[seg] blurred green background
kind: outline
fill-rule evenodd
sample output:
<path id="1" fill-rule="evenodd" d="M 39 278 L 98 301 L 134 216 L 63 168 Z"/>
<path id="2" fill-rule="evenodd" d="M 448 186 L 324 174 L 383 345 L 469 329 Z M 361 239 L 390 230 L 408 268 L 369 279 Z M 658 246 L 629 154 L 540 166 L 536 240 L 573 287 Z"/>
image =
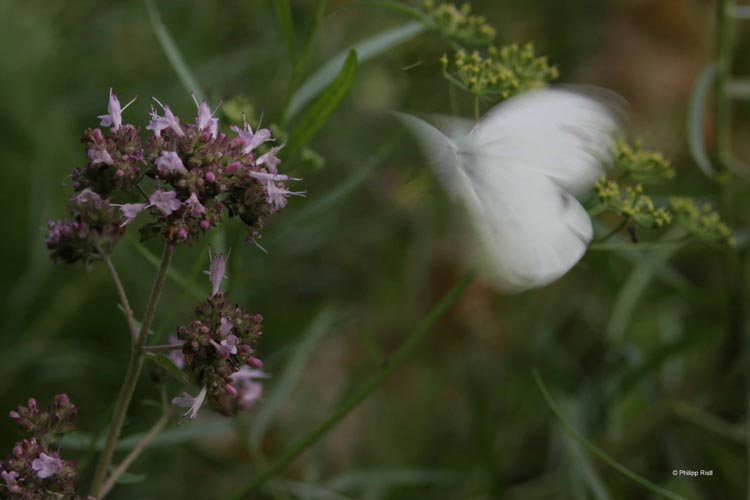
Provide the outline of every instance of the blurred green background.
<path id="1" fill-rule="evenodd" d="M 543 289 L 508 297 L 475 282 L 410 359 L 368 400 L 254 498 L 475 499 L 516 498 L 650 498 L 650 493 L 589 455 L 559 427 L 533 382 L 532 371 L 536 366 L 571 423 L 614 458 L 658 484 L 690 498 L 744 497 L 748 473 L 745 442 L 747 339 L 742 338 L 748 298 L 737 284 L 737 253 L 697 244 L 651 251 L 590 252 L 569 275 Z M 232 299 L 266 318 L 261 350 L 269 374 L 266 401 L 233 424 L 204 410 L 196 421 L 174 426 L 132 468 L 131 483 L 115 488 L 110 498 L 225 498 L 319 422 L 391 352 L 461 275 L 462 223 L 429 172 L 415 145 L 387 111 L 448 112 L 448 85 L 441 75 L 439 57 L 450 49 L 437 35 L 424 33 L 360 65 L 352 91 L 310 145 L 327 160 L 323 169 L 302 171 L 307 198 L 292 198 L 286 210 L 270 219 L 261 241 L 268 254 L 242 242 L 245 233 L 236 220 L 229 223 L 223 239 L 232 250 L 227 282 Z M 71 192 L 69 171 L 86 160 L 78 138 L 105 111 L 108 88 L 113 86 L 124 103 L 139 95 L 125 119 L 144 127 L 152 94 L 189 122 L 196 109 L 154 34 L 146 5 L 137 1 L 1 1 L 0 6 L 0 163 L 4 174 L 0 210 L 6 215 L 0 271 L 0 407 L 4 413 L 32 396 L 44 402 L 65 391 L 80 408 L 78 427 L 87 436 L 103 432 L 127 364 L 129 338 L 104 266 L 87 270 L 51 264 L 44 245 L 46 219 L 62 217 Z M 471 5 L 497 29 L 497 44 L 532 41 L 561 71 L 561 81 L 602 85 L 622 94 L 630 104 L 629 134 L 672 158 L 678 177 L 663 194 L 687 194 L 713 201 L 739 233 L 747 223 L 747 184 L 737 181 L 720 191 L 702 176 L 687 152 L 685 122 L 690 91 L 699 72 L 713 58 L 714 2 L 694 0 L 476 0 Z M 243 94 L 268 123 L 280 119 L 291 71 L 284 39 L 270 1 L 163 1 L 157 2 L 163 21 L 211 104 Z M 354 43 L 410 21 L 394 10 L 329 1 L 306 74 Z M 169 280 L 155 327 L 166 334 L 187 318 L 208 287 L 206 242 L 176 252 L 176 279 Z M 113 255 L 136 312 L 142 311 L 155 269 L 130 235 Z M 144 431 L 159 414 L 145 402 L 157 398 L 146 372 L 137 393 L 123 436 Z M 298 40 L 303 40 L 315 2 L 293 0 L 291 6 Z M 71 443 L 62 454 L 81 460 L 83 485 L 91 472 L 90 454 Z M 268 407 L 268 431 L 248 444 L 245 432 Z M 0 448 L 7 453 L 16 439 L 9 419 L 0 424 Z M 672 469 L 713 469 L 711 478 L 672 478 Z M 750 152 L 739 111 L 735 136 L 737 153 Z M 269 397 L 283 385 L 288 390 L 269 407 Z M 158 240 L 144 245 L 155 256 L 161 251 Z"/>

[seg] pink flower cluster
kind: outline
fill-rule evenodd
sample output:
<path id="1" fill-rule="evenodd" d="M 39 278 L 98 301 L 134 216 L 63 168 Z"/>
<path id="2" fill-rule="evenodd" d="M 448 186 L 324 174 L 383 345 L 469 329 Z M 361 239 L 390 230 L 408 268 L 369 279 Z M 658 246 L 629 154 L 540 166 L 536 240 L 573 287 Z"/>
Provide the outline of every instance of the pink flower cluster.
<path id="1" fill-rule="evenodd" d="M 9 457 L 0 462 L 0 498 L 20 500 L 50 498 L 83 499 L 75 495 L 74 489 L 76 476 L 75 463 L 63 460 L 53 446 L 67 433 L 73 431 L 73 421 L 78 411 L 65 394 L 56 395 L 52 403 L 46 410 L 42 410 L 35 399 L 30 399 L 27 405 L 9 413 L 10 418 L 16 422 L 18 430 L 27 438 L 15 444 Z"/>
<path id="2" fill-rule="evenodd" d="M 110 92 L 107 113 L 99 116 L 101 128 L 85 130 L 82 140 L 86 148 L 87 164 L 72 171 L 73 186 L 76 191 L 89 191 L 103 198 L 117 199 L 123 227 L 133 223 L 142 213 L 148 213 L 150 219 L 140 228 L 142 239 L 158 234 L 169 243 L 193 243 L 227 217 L 239 217 L 249 228 L 248 241 L 257 238 L 267 216 L 286 206 L 288 197 L 305 193 L 288 189 L 284 183 L 297 180 L 277 171 L 281 161 L 278 156 L 284 145 L 273 145 L 274 138 L 268 128 L 253 129 L 246 121 L 242 127 L 232 126 L 230 136 L 221 131 L 218 120 L 205 101 L 197 104 L 197 115 L 194 123 L 183 123 L 168 106 L 154 99 L 158 108 L 152 107 L 146 129 L 152 133 L 144 141 L 137 126 L 123 122 L 123 112 L 133 101 L 122 107 L 116 94 Z M 77 233 L 86 233 L 86 220 L 69 227 L 50 221 L 50 239 L 53 247 L 61 243 L 66 248 L 69 240 L 81 239 Z M 93 245 L 89 245 L 78 259 L 57 259 L 72 262 L 76 260 L 92 261 L 98 257 Z"/>
<path id="3" fill-rule="evenodd" d="M 262 386 L 258 380 L 267 377 L 260 369 L 264 365 L 256 356 L 255 348 L 261 333 L 262 316 L 249 314 L 236 305 L 229 302 L 226 293 L 219 291 L 225 270 L 225 256 L 212 254 L 208 275 L 211 285 L 211 292 L 207 300 L 196 308 L 194 319 L 177 329 L 177 336 L 170 338 L 170 344 L 182 344 L 181 351 L 172 351 L 170 358 L 178 368 L 188 371 L 197 385 L 201 386 L 199 393 L 193 396 L 185 392 L 171 401 L 176 405 L 187 408 L 185 416 L 194 419 L 207 397 L 222 414 L 231 415 L 250 408 L 262 396 Z"/>

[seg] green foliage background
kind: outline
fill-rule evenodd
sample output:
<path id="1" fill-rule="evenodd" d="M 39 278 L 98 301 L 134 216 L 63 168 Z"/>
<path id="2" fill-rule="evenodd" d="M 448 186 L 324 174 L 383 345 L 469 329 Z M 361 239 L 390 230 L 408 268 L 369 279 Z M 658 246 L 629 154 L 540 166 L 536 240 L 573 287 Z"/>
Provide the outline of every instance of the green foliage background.
<path id="1" fill-rule="evenodd" d="M 476 0 L 472 6 L 498 30 L 497 43 L 532 41 L 560 69 L 562 82 L 601 84 L 623 95 L 630 102 L 630 132 L 672 159 L 678 175 L 662 194 L 687 194 L 713 202 L 739 235 L 739 250 L 722 250 L 699 244 L 659 246 L 644 250 L 591 251 L 569 275 L 549 287 L 515 296 L 503 296 L 476 282 L 429 335 L 413 357 L 355 412 L 253 498 L 477 498 L 646 498 L 651 494 L 586 453 L 556 423 L 533 380 L 536 367 L 570 423 L 609 455 L 654 482 L 688 498 L 739 498 L 746 491 L 747 348 L 747 269 L 740 266 L 748 209 L 747 183 L 736 180 L 719 189 L 703 177 L 686 151 L 685 122 L 690 90 L 700 69 L 712 59 L 713 2 L 669 0 Z M 269 255 L 243 243 L 244 229 L 231 223 L 221 238 L 232 249 L 228 285 L 233 300 L 265 316 L 262 350 L 270 378 L 264 403 L 234 424 L 203 411 L 199 420 L 172 427 L 132 469 L 131 484 L 117 487 L 110 498 L 225 498 L 321 420 L 392 351 L 461 274 L 462 223 L 429 172 L 415 145 L 387 111 L 449 112 L 448 88 L 438 59 L 450 48 L 437 35 L 424 33 L 358 66 L 353 88 L 310 143 L 327 161 L 323 169 L 302 171 L 307 199 L 294 198 L 269 224 L 261 241 Z M 115 87 L 123 103 L 140 96 L 125 118 L 145 126 L 149 96 L 156 95 L 186 121 L 194 117 L 194 105 L 155 36 L 146 6 L 140 2 L 48 1 L 0 2 L 0 213 L 4 214 L 0 274 L 0 406 L 5 412 L 31 396 L 44 401 L 64 391 L 80 406 L 80 440 L 67 442 L 64 453 L 79 458 L 85 481 L 92 466 L 84 437 L 103 432 L 128 360 L 128 338 L 114 290 L 102 265 L 87 271 L 50 264 L 44 245 L 46 219 L 63 216 L 70 189 L 69 170 L 85 161 L 79 135 L 105 110 L 108 87 Z M 159 1 L 161 18 L 210 103 L 244 94 L 268 123 L 280 120 L 292 75 L 285 39 L 271 1 Z M 353 43 L 411 21 L 402 13 L 356 2 L 330 1 L 302 78 Z M 156 323 L 157 332 L 170 333 L 208 290 L 206 245 L 177 251 L 175 278 L 168 283 Z M 158 241 L 149 242 L 143 250 L 129 237 L 113 255 L 136 311 L 142 311 L 155 268 L 143 254 L 159 255 Z M 144 376 L 123 435 L 142 433 L 158 415 L 147 403 L 157 397 Z M 291 1 L 292 33 L 303 42 L 315 2 Z M 748 153 L 740 103 L 735 134 L 737 155 Z M 15 438 L 9 419 L 0 424 L 0 449 L 9 450 Z M 714 470 L 710 478 L 672 477 L 672 469 Z M 660 233 L 643 231 L 642 240 L 658 239 Z M 468 100 L 460 108 L 470 116 Z"/>

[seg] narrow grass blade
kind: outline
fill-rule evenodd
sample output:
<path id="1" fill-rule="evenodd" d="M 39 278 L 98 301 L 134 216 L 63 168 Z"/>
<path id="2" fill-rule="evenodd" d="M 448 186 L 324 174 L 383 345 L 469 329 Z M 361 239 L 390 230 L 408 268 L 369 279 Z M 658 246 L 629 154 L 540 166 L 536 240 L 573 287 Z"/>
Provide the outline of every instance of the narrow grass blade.
<path id="1" fill-rule="evenodd" d="M 288 466 L 296 457 L 323 437 L 373 392 L 378 388 L 383 380 L 387 377 L 407 358 L 414 352 L 416 348 L 433 326 L 449 309 L 458 299 L 474 278 L 475 272 L 468 272 L 440 301 L 409 334 L 406 339 L 392 357 L 384 361 L 380 370 L 374 374 L 353 394 L 325 420 L 284 453 L 267 468 L 258 474 L 231 496 L 232 500 L 241 500 L 262 485 L 269 479 Z"/>
<path id="2" fill-rule="evenodd" d="M 286 397 L 303 375 L 306 364 L 319 341 L 329 332 L 334 321 L 334 312 L 330 309 L 324 309 L 315 318 L 305 332 L 280 376 L 271 384 L 272 389 L 258 413 L 250 432 L 251 446 L 259 446 L 266 431 L 276 415 Z"/>
<path id="3" fill-rule="evenodd" d="M 293 65 L 297 58 L 296 45 L 295 41 L 294 30 L 289 3 L 289 0 L 273 0 L 274 9 L 286 43 L 289 56 Z"/>
<path id="4" fill-rule="evenodd" d="M 299 87 L 291 99 L 287 113 L 287 120 L 292 118 L 331 83 L 341 71 L 349 54 L 353 49 L 357 53 L 359 65 L 387 51 L 400 44 L 412 39 L 427 29 L 424 24 L 416 21 L 411 21 L 402 25 L 384 32 L 354 45 L 350 50 L 339 53 L 324 64 Z"/>
<path id="5" fill-rule="evenodd" d="M 544 400 L 564 430 L 589 452 L 603 461 L 624 476 L 630 479 L 653 493 L 665 498 L 676 500 L 686 500 L 685 498 L 661 487 L 640 475 L 632 471 L 609 456 L 602 450 L 589 441 L 569 424 L 548 391 L 538 371 L 534 368 L 533 376 L 537 386 Z"/>
<path id="6" fill-rule="evenodd" d="M 205 95 L 190 69 L 171 35 L 162 20 L 154 0 L 144 0 L 149 13 L 149 19 L 153 30 L 167 58 L 186 90 L 194 94 L 197 100 L 202 101 L 205 97 Z"/>
<path id="7" fill-rule="evenodd" d="M 346 95 L 354 82 L 357 64 L 357 52 L 353 48 L 349 53 L 339 73 L 326 89 L 312 104 L 298 126 L 294 130 L 287 145 L 287 151 L 290 156 L 297 152 L 302 146 L 306 145 L 313 136 L 323 125 L 334 110 L 340 103 Z"/>
<path id="8" fill-rule="evenodd" d="M 694 160 L 702 172 L 710 179 L 714 179 L 717 174 L 709 159 L 705 149 L 703 129 L 704 125 L 704 112 L 706 104 L 706 99 L 716 75 L 717 71 L 715 64 L 711 64 L 704 69 L 700 74 L 694 86 L 690 97 L 687 120 L 687 130 L 689 149 Z"/>
<path id="9" fill-rule="evenodd" d="M 174 266 L 171 266 L 166 274 L 168 278 L 196 299 L 201 300 L 205 299 L 207 295 L 207 290 L 200 289 L 193 284 L 194 279 L 192 281 L 176 270 Z M 161 259 L 151 252 L 142 244 L 131 238 L 127 238 L 130 242 L 141 255 L 151 264 L 158 269 Z"/>

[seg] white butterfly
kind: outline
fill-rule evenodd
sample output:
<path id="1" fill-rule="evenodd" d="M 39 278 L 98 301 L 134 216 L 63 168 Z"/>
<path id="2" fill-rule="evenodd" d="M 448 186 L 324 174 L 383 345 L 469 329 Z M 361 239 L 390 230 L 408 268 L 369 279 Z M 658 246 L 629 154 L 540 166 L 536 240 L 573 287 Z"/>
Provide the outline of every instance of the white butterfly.
<path id="1" fill-rule="evenodd" d="M 432 163 L 439 179 L 453 199 L 466 209 L 476 241 L 472 248 L 481 265 L 481 278 L 503 291 L 516 292 L 545 285 L 564 275 L 584 254 L 593 234 L 590 217 L 576 198 L 587 192 L 602 174 L 609 157 L 612 139 L 619 129 L 619 103 L 614 95 L 600 91 L 557 88 L 531 91 L 507 100 L 490 111 L 474 126 L 467 120 L 441 117 L 437 123 L 446 133 L 414 116 L 396 112 L 402 122 L 415 134 Z"/>

